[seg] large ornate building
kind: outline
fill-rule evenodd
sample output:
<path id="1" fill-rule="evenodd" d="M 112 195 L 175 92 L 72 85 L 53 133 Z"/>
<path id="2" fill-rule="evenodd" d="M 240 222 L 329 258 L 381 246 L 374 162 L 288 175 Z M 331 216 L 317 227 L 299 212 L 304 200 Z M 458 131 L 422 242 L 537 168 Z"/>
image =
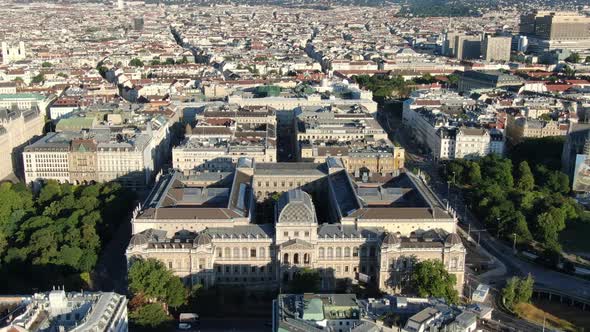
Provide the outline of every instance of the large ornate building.
<path id="1" fill-rule="evenodd" d="M 258 163 L 242 157 L 233 173 L 207 173 L 188 175 L 176 172 L 164 176 L 143 206 L 133 216 L 133 234 L 126 254 L 130 265 L 136 257 L 159 259 L 188 283 L 202 284 L 206 287 L 230 284 L 266 287 L 279 287 L 289 281 L 297 270 L 306 267 L 321 271 L 321 287 L 325 290 L 334 289 L 338 280 L 373 283 L 384 290 L 395 291 L 402 287 L 415 262 L 426 259 L 441 259 L 450 272 L 457 276 L 457 288 L 460 292 L 463 284 L 465 249 L 456 233 L 456 219 L 454 213 L 440 201 L 421 179 L 408 172 L 382 183 L 355 183 L 350 177 L 340 159 L 328 158 L 325 163 Z M 274 197 L 274 193 L 281 193 L 275 204 L 272 222 L 255 224 L 255 216 L 264 215 L 265 211 L 255 211 Z"/>

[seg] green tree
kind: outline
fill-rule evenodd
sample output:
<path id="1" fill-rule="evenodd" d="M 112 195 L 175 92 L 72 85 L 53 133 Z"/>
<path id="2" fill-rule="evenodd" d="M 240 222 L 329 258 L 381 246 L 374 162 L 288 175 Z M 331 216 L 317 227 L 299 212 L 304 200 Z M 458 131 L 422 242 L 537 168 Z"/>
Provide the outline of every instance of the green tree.
<path id="1" fill-rule="evenodd" d="M 544 244 L 557 244 L 558 240 L 559 232 L 565 228 L 565 212 L 558 208 L 551 208 L 551 210 L 547 212 L 542 213 L 537 216 L 534 235 L 536 240 Z"/>
<path id="2" fill-rule="evenodd" d="M 534 280 L 530 273 L 526 278 L 524 278 L 520 279 L 515 298 L 516 303 L 529 303 L 532 296 L 534 287 Z"/>
<path id="3" fill-rule="evenodd" d="M 534 189 L 535 182 L 533 174 L 527 162 L 522 160 L 518 167 L 518 179 L 516 184 L 516 188 L 520 190 L 525 192 L 530 191 Z"/>
<path id="4" fill-rule="evenodd" d="M 411 274 L 411 283 L 412 287 L 420 297 L 432 297 L 443 298 L 450 303 L 454 304 L 458 302 L 458 293 L 455 288 L 456 282 L 456 277 L 448 272 L 441 261 L 437 260 L 424 260 L 415 265 Z"/>
<path id="5" fill-rule="evenodd" d="M 508 309 L 512 310 L 515 304 L 517 304 L 516 300 L 517 296 L 517 290 L 519 282 L 519 279 L 516 277 L 511 277 L 507 282 L 505 286 L 502 290 L 502 296 L 504 304 Z"/>
<path id="6" fill-rule="evenodd" d="M 57 74 L 58 77 L 67 78 L 68 78 L 68 75 L 62 72 L 61 72 Z"/>
<path id="7" fill-rule="evenodd" d="M 516 234 L 516 240 L 520 243 L 524 243 L 528 242 L 532 239 L 532 235 L 529 229 L 525 216 L 518 210 L 511 220 L 511 233 Z"/>
<path id="8" fill-rule="evenodd" d="M 160 60 L 158 59 L 153 59 L 150 61 L 150 65 L 152 66 L 156 66 L 161 64 Z"/>
<path id="9" fill-rule="evenodd" d="M 146 260 L 135 260 L 132 264 L 128 274 L 129 278 L 129 288 L 135 294 L 144 296 L 149 299 L 159 301 L 165 303 L 170 306 L 176 308 L 186 303 L 188 292 L 181 280 L 165 267 L 163 263 L 155 259 L 148 259 Z"/>
<path id="10" fill-rule="evenodd" d="M 44 62 L 43 62 L 41 66 L 44 68 L 49 68 L 53 66 L 52 63 L 46 61 Z"/>
<path id="11" fill-rule="evenodd" d="M 138 67 L 143 67 L 144 65 L 144 63 L 138 58 L 134 58 L 129 62 L 129 66 Z"/>
<path id="12" fill-rule="evenodd" d="M 167 296 L 167 288 L 166 286 L 171 277 L 171 273 L 164 265 L 161 261 L 152 258 L 145 260 L 137 260 L 132 263 L 128 273 L 130 291 L 135 294 L 140 294 L 151 299 L 165 301 Z"/>
<path id="13" fill-rule="evenodd" d="M 320 285 L 320 276 L 319 271 L 308 268 L 304 268 L 297 271 L 293 276 L 293 280 L 290 282 L 289 287 L 291 292 L 296 294 L 301 293 L 314 293 L 319 291 Z"/>
<path id="14" fill-rule="evenodd" d="M 165 63 L 167 65 L 174 65 L 175 63 L 174 59 L 172 58 L 166 58 Z"/>
<path id="15" fill-rule="evenodd" d="M 478 163 L 474 162 L 470 162 L 469 167 L 469 169 L 467 175 L 467 182 L 472 185 L 476 185 L 477 184 L 481 181 L 482 177 L 481 173 L 481 169 Z"/>
<path id="16" fill-rule="evenodd" d="M 584 63 L 585 62 L 586 63 L 590 63 L 590 56 L 586 56 Z"/>
<path id="17" fill-rule="evenodd" d="M 186 288 L 179 277 L 175 276 L 171 276 L 171 277 L 166 284 L 166 296 L 165 303 L 171 307 L 176 308 L 182 305 L 186 304 L 188 296 L 188 292 Z"/>
<path id="18" fill-rule="evenodd" d="M 573 52 L 566 58 L 566 61 L 573 63 L 579 63 L 581 59 L 581 55 L 580 57 L 579 53 Z"/>
<path id="19" fill-rule="evenodd" d="M 184 55 L 181 60 L 177 61 L 178 64 L 186 64 L 188 63 L 188 59 L 186 55 Z"/>
<path id="20" fill-rule="evenodd" d="M 506 286 L 502 290 L 502 297 L 505 305 L 508 309 L 513 310 L 514 306 L 520 303 L 529 303 L 532 296 L 534 285 L 534 279 L 530 274 L 525 278 L 513 277 L 508 280 Z"/>
<path id="21" fill-rule="evenodd" d="M 140 306 L 135 310 L 134 310 L 129 313 L 129 317 L 132 323 L 141 327 L 153 329 L 159 329 L 163 328 L 171 322 L 171 319 L 163 308 L 161 304 L 157 303 L 152 303 Z"/>
<path id="22" fill-rule="evenodd" d="M 44 74 L 40 73 L 39 74 L 33 77 L 31 81 L 33 83 L 42 83 L 45 79 Z"/>

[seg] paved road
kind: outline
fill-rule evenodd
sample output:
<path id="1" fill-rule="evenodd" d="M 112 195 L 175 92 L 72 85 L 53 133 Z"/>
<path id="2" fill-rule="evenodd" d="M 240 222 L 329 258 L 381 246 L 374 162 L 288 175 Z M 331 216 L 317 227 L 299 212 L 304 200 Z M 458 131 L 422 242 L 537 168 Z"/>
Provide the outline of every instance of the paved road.
<path id="1" fill-rule="evenodd" d="M 269 319 L 265 320 L 261 319 L 238 319 L 234 318 L 222 319 L 201 319 L 199 327 L 194 331 L 199 332 L 260 332 L 271 331 L 272 327 L 267 325 L 271 322 L 270 316 L 269 314 Z"/>
<path id="2" fill-rule="evenodd" d="M 93 289 L 104 291 L 114 291 L 123 294 L 127 294 L 127 285 L 126 276 L 127 264 L 125 255 L 125 251 L 131 235 L 131 225 L 128 219 L 119 226 L 110 242 L 105 247 L 95 269 L 94 282 Z"/>

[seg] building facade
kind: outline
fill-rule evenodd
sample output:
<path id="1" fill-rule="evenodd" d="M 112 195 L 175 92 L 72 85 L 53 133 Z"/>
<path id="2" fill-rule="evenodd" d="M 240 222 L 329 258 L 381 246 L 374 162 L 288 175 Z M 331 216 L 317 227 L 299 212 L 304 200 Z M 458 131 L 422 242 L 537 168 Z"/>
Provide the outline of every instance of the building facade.
<path id="1" fill-rule="evenodd" d="M 173 167 L 188 173 L 192 172 L 213 171 L 232 171 L 240 157 L 256 158 L 262 162 L 275 162 L 277 157 L 276 137 L 277 121 L 275 110 L 268 107 L 240 107 L 236 105 L 225 105 L 221 107 L 209 107 L 196 116 L 196 125 L 186 134 L 187 138 L 183 143 L 172 150 L 173 158 Z"/>
<path id="2" fill-rule="evenodd" d="M 21 176 L 23 171 L 22 154 L 23 149 L 26 144 L 33 141 L 43 133 L 44 121 L 43 115 L 37 107 L 23 110 L 15 109 L 0 109 L 0 179 L 4 179 L 11 174 L 16 174 Z"/>
<path id="3" fill-rule="evenodd" d="M 37 293 L 31 296 L 24 296 L 18 306 L 24 308 L 19 316 L 8 316 L 7 326 L 0 328 L 1 331 L 59 331 L 82 332 L 92 331 L 99 332 L 128 332 L 127 301 L 125 296 L 111 292 L 65 292 L 62 288 L 44 293 Z"/>
<path id="4" fill-rule="evenodd" d="M 162 261 L 187 283 L 202 284 L 206 287 L 228 284 L 239 284 L 262 288 L 286 286 L 298 270 L 305 267 L 319 270 L 321 274 L 321 288 L 325 290 L 334 289 L 339 282 L 368 282 L 379 286 L 384 290 L 394 291 L 403 287 L 402 275 L 411 272 L 411 262 L 423 259 L 439 259 L 458 277 L 457 290 L 462 290 L 465 248 L 456 240 L 456 219 L 453 211 L 444 206 L 422 180 L 409 173 L 402 174 L 390 183 L 355 184 L 349 176 L 342 162 L 330 157 L 324 164 L 302 163 L 257 163 L 242 157 L 233 173 L 185 175 L 178 172 L 165 176 L 143 208 L 137 210 L 132 221 L 133 235 L 126 253 L 130 265 L 136 258 L 155 258 Z M 281 193 L 272 210 L 275 214 L 265 223 L 253 224 L 260 202 L 267 201 L 272 193 Z M 392 235 L 398 239 L 395 244 L 388 242 Z"/>

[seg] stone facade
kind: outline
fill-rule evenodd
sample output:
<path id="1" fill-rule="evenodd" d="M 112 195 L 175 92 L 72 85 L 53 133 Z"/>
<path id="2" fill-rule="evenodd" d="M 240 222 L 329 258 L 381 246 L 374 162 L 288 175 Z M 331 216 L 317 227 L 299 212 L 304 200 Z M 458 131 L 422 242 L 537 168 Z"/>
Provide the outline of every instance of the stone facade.
<path id="1" fill-rule="evenodd" d="M 1 157 L 0 166 L 0 179 L 3 179 L 14 173 L 22 176 L 22 152 L 24 145 L 28 142 L 32 141 L 43 133 L 44 119 L 40 111 L 37 108 L 25 110 L 0 109 L 0 153 Z"/>
<path id="2" fill-rule="evenodd" d="M 219 284 L 246 284 L 250 287 L 272 288 L 285 286 L 300 268 L 318 269 L 321 274 L 321 289 L 328 290 L 338 287 L 341 281 L 373 283 L 386 291 L 396 291 L 403 287 L 404 278 L 411 270 L 413 262 L 425 259 L 440 259 L 450 271 L 457 276 L 457 290 L 462 291 L 465 249 L 455 232 L 456 222 L 453 211 L 446 209 L 420 179 L 405 173 L 386 184 L 355 184 L 348 175 L 340 159 L 329 158 L 325 164 L 298 163 L 257 164 L 245 158 L 239 161 L 235 172 L 186 176 L 178 172 L 164 176 L 145 206 L 137 210 L 133 219 L 133 235 L 126 253 L 130 265 L 137 258 L 155 258 L 162 261 L 188 283 L 199 283 L 207 287 Z M 264 201 L 273 192 L 282 193 L 274 205 L 274 216 L 271 223 L 253 224 L 257 201 Z"/>

